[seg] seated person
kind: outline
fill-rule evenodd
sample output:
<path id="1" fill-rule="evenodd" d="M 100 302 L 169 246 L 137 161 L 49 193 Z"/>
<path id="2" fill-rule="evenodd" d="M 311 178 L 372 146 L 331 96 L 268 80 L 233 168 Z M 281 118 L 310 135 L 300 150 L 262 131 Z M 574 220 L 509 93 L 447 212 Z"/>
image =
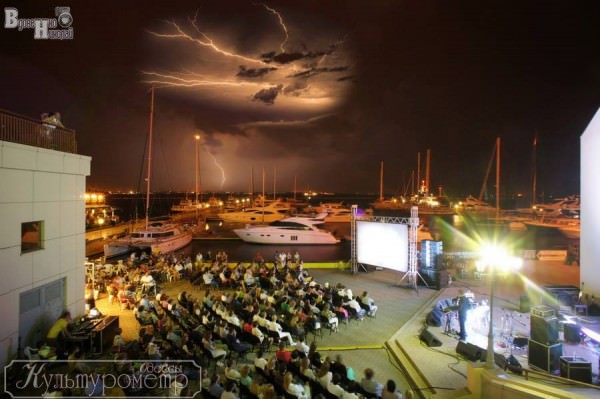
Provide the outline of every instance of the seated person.
<path id="1" fill-rule="evenodd" d="M 361 381 L 361 387 L 368 393 L 376 395 L 377 397 L 381 397 L 383 389 L 382 385 L 374 379 L 374 371 L 370 368 L 364 369 L 364 377 Z"/>

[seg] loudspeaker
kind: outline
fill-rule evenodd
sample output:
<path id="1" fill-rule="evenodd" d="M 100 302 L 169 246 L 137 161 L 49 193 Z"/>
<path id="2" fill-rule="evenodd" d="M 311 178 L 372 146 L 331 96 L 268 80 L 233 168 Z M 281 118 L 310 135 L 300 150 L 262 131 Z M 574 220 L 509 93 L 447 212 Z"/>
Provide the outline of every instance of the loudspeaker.
<path id="1" fill-rule="evenodd" d="M 581 342 L 581 338 L 580 334 L 581 330 L 581 326 L 574 324 L 567 323 L 563 325 L 564 331 L 564 341 L 570 343 L 575 343 L 577 344 Z"/>
<path id="2" fill-rule="evenodd" d="M 530 338 L 528 346 L 528 360 L 529 364 L 547 372 L 553 372 L 559 369 L 560 365 L 560 358 L 562 355 L 562 344 L 558 343 L 552 345 L 548 345 L 534 341 Z"/>
<path id="3" fill-rule="evenodd" d="M 420 333 L 419 338 L 422 342 L 426 343 L 428 347 L 437 347 L 442 346 L 442 345 L 441 341 L 434 336 L 431 332 L 426 329 L 425 329 Z"/>
<path id="4" fill-rule="evenodd" d="M 485 360 L 485 350 L 474 345 L 470 343 L 462 342 L 464 341 L 459 341 L 456 348 L 456 352 L 471 361 Z"/>
<path id="5" fill-rule="evenodd" d="M 422 268 L 418 271 L 427 284 L 428 287 L 433 289 L 440 290 L 444 288 L 448 287 L 448 272 L 445 270 L 438 270 L 426 268 Z M 421 285 L 424 283 L 419 279 L 418 283 Z"/>
<path id="6" fill-rule="evenodd" d="M 580 289 L 574 286 L 557 285 L 555 286 L 544 286 L 543 288 L 549 295 L 553 299 L 549 299 L 546 295 L 542 297 L 542 301 L 546 304 L 553 307 L 557 307 L 557 304 L 570 307 L 577 303 L 579 297 L 579 293 Z"/>
<path id="7" fill-rule="evenodd" d="M 523 348 L 528 345 L 528 338 L 526 337 L 514 337 L 513 340 L 513 346 L 519 348 Z"/>
<path id="8" fill-rule="evenodd" d="M 437 307 L 432 309 L 427 315 L 426 320 L 427 325 L 430 326 L 436 327 L 440 327 L 442 323 L 442 313 Z"/>
<path id="9" fill-rule="evenodd" d="M 560 373 L 561 377 L 567 378 L 578 381 L 590 384 L 592 383 L 592 377 L 591 362 L 590 362 L 583 358 L 579 357 L 562 356 L 560 359 Z"/>
<path id="10" fill-rule="evenodd" d="M 557 317 L 549 317 L 547 318 L 536 316 L 532 314 L 530 321 L 530 336 L 531 340 L 547 345 L 550 345 L 558 342 L 558 332 L 559 326 Z"/>

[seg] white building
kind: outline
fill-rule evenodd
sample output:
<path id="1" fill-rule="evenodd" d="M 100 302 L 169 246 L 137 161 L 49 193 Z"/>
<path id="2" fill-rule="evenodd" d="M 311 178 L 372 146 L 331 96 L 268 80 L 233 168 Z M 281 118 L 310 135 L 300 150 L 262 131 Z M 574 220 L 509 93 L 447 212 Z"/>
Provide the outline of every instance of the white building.
<path id="1" fill-rule="evenodd" d="M 67 129 L 55 128 L 30 119 L 0 111 L 0 329 L 0 367 L 16 356 L 20 336 L 23 345 L 32 344 L 45 337 L 48 327 L 56 320 L 63 309 L 69 309 L 74 317 L 84 313 L 85 268 L 85 222 L 84 209 L 85 179 L 90 173 L 91 157 L 76 155 L 75 132 Z"/>
<path id="2" fill-rule="evenodd" d="M 583 285 L 584 292 L 596 298 L 600 297 L 600 199 L 600 109 L 599 109 L 581 136 L 581 227 L 580 250 L 580 280 Z"/>

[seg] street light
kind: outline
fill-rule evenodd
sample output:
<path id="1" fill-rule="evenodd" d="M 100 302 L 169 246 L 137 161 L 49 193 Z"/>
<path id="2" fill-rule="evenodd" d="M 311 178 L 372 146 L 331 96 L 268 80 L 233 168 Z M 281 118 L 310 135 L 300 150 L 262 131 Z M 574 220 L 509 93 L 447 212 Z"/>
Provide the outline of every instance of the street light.
<path id="1" fill-rule="evenodd" d="M 480 256 L 479 260 L 476 262 L 476 266 L 479 271 L 486 269 L 490 269 L 490 285 L 489 320 L 488 343 L 486 357 L 486 368 L 490 369 L 494 369 L 494 343 L 493 316 L 494 302 L 495 280 L 495 273 L 498 271 L 502 273 L 506 273 L 518 270 L 522 265 L 522 259 L 518 257 L 512 256 L 508 253 L 506 249 L 496 245 L 486 244 L 481 247 L 479 252 Z"/>
<path id="2" fill-rule="evenodd" d="M 196 211 L 199 201 L 198 202 L 199 189 L 199 175 L 198 171 L 199 165 L 199 148 L 200 136 L 201 135 L 197 134 L 194 136 L 195 140 L 195 201 Z"/>

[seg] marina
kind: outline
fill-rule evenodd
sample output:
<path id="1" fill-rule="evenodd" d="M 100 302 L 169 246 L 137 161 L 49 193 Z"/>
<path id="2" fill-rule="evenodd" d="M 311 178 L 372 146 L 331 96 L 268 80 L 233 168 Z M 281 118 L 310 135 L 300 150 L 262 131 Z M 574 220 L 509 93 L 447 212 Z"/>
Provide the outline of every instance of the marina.
<path id="1" fill-rule="evenodd" d="M 595 3 L 544 2 L 543 6 L 528 0 L 513 4 L 331 1 L 258 3 L 230 0 L 197 4 L 188 0 L 111 3 L 47 5 L 26 1 L 4 7 L 0 60 L 0 315 L 0 392 L 14 399 L 59 397 L 251 399 L 600 399 L 600 206 L 600 112 L 598 98 L 600 7 Z M 109 28 L 97 23 L 106 14 Z"/>

